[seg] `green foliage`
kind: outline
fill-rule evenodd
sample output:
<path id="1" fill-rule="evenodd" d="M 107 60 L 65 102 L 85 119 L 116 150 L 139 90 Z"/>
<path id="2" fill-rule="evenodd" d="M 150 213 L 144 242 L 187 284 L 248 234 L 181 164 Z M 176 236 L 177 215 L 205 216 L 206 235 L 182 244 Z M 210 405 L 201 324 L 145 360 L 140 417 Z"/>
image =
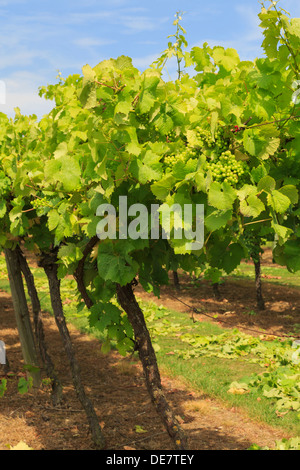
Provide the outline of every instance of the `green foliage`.
<path id="1" fill-rule="evenodd" d="M 0 397 L 1 399 L 4 395 L 7 389 L 7 379 L 1 379 L 0 386 Z"/>
<path id="2" fill-rule="evenodd" d="M 300 371 L 299 364 L 294 359 L 295 348 L 294 350 L 291 340 L 284 341 L 276 340 L 269 341 L 268 337 L 257 338 L 242 333 L 237 330 L 233 330 L 219 335 L 205 336 L 188 333 L 181 336 L 181 341 L 189 346 L 184 349 L 175 351 L 178 356 L 186 360 L 200 356 L 227 358 L 243 358 L 252 363 L 256 363 L 267 370 L 259 374 L 254 374 L 250 378 L 241 380 L 239 384 L 241 388 L 246 386 L 248 390 L 254 389 L 262 392 L 262 395 L 276 402 L 276 408 L 278 411 L 287 410 L 300 411 Z M 232 388 L 233 384 L 229 387 Z"/>
<path id="3" fill-rule="evenodd" d="M 17 388 L 18 388 L 18 392 L 22 395 L 28 393 L 32 386 L 33 379 L 30 376 L 28 380 L 24 377 L 21 377 L 18 381 Z M 0 398 L 2 398 L 7 390 L 7 384 L 8 380 L 6 379 L 1 379 L 0 384 Z"/>
<path id="4" fill-rule="evenodd" d="M 17 108 L 14 120 L 0 113 L 0 248 L 10 247 L 23 241 L 27 249 L 39 255 L 59 248 L 59 276 L 63 278 L 74 273 L 88 243 L 95 235 L 100 218 L 96 211 L 100 204 L 113 204 L 116 209 L 116 239 L 99 241 L 85 261 L 84 278 L 85 287 L 95 306 L 91 314 L 91 322 L 119 344 L 122 351 L 132 349 L 132 340 L 126 317 L 114 308 L 116 284 L 124 285 L 138 279 L 145 290 L 159 294 L 160 286 L 168 282 L 168 271 L 174 266 L 190 273 L 201 270 L 215 279 L 222 270 L 228 274 L 238 267 L 242 259 L 253 255 L 254 241 L 273 240 L 275 260 L 294 272 L 300 270 L 299 145 L 299 105 L 292 100 L 294 82 L 299 78 L 299 22 L 272 3 L 268 9 L 264 6 L 259 16 L 263 30 L 265 56 L 254 61 L 241 61 L 235 50 L 206 44 L 187 51 L 186 31 L 181 25 L 181 13 L 177 14 L 174 24 L 176 31 L 162 56 L 142 73 L 133 66 L 130 58 L 124 56 L 104 61 L 93 67 L 85 64 L 80 75 L 73 75 L 40 89 L 40 95 L 55 102 L 53 110 L 38 122 L 36 116 L 22 116 Z M 146 239 L 131 240 L 120 237 L 121 215 L 118 200 L 126 194 L 129 204 L 143 203 L 151 214 L 151 205 L 203 204 L 205 208 L 205 241 L 202 251 L 185 249 L 187 240 L 176 240 L 174 236 L 175 222 L 171 227 L 171 239 L 151 239 L 149 225 Z M 171 56 L 177 60 L 178 79 L 163 81 L 162 70 Z M 187 74 L 187 67 L 197 73 Z"/>
<path id="5" fill-rule="evenodd" d="M 300 390 L 299 386 L 300 380 L 300 370 L 292 364 L 293 365 L 280 367 L 275 370 L 268 371 L 260 375 L 255 375 L 250 378 L 248 383 L 249 387 L 261 391 L 263 396 L 270 399 L 276 403 L 276 408 L 279 412 L 292 410 L 298 412 L 300 411 Z M 299 414 L 299 420 L 300 418 L 300 413 Z"/>
<path id="6" fill-rule="evenodd" d="M 32 387 L 32 380 L 31 376 L 28 380 L 24 377 L 21 377 L 18 382 L 18 392 L 22 395 L 28 393 L 28 392 Z"/>
<path id="7" fill-rule="evenodd" d="M 271 449 L 266 446 L 262 447 L 256 444 L 254 444 L 247 450 L 278 450 L 282 451 L 291 450 L 295 451 L 296 450 L 300 450 L 300 440 L 299 436 L 294 438 L 288 439 L 284 439 L 276 441 L 274 449 Z"/>

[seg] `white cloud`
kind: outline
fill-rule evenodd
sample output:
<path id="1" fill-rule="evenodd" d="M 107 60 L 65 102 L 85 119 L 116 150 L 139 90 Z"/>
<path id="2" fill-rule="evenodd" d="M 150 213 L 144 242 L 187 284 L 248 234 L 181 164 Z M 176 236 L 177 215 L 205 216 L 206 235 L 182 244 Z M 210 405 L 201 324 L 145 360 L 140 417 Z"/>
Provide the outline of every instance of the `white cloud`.
<path id="1" fill-rule="evenodd" d="M 89 37 L 84 37 L 75 40 L 72 42 L 76 45 L 83 48 L 87 48 L 100 46 L 104 46 L 113 44 L 117 42 L 116 40 L 110 40 L 100 39 Z"/>
<path id="2" fill-rule="evenodd" d="M 32 114 L 36 114 L 39 118 L 48 113 L 54 106 L 53 102 L 45 100 L 45 99 L 38 96 L 38 89 L 41 84 L 46 83 L 45 77 L 39 77 L 36 75 L 26 71 L 21 71 L 13 74 L 9 77 L 3 79 L 6 89 L 6 97 L 5 104 L 0 105 L 0 111 L 6 114 L 10 117 L 14 117 L 14 108 L 19 107 L 22 113 L 27 115 Z"/>
<path id="3" fill-rule="evenodd" d="M 142 71 L 148 68 L 159 56 L 159 54 L 149 54 L 149 55 L 142 57 L 138 57 L 132 58 L 132 62 L 134 66 L 135 67 L 141 71 Z"/>
<path id="4" fill-rule="evenodd" d="M 125 33 L 137 33 L 147 31 L 153 31 L 157 29 L 161 24 L 165 23 L 170 19 L 166 17 L 158 19 L 156 18 L 152 18 L 144 16 L 126 15 L 121 15 L 118 21 L 123 27 Z"/>
<path id="5" fill-rule="evenodd" d="M 170 19 L 166 17 L 157 19 L 155 16 L 140 15 L 141 11 L 144 12 L 144 8 L 133 8 L 112 10 L 77 13 L 73 13 L 66 18 L 64 18 L 64 23 L 68 25 L 81 24 L 81 25 L 91 23 L 102 21 L 105 21 L 113 26 L 120 26 L 123 28 L 118 32 L 129 34 L 156 30 L 161 24 L 163 24 Z"/>
<path id="6" fill-rule="evenodd" d="M 8 51 L 3 51 L 3 48 L 0 48 L 0 54 L 1 58 L 0 63 L 0 70 L 3 70 L 9 67 L 16 67 L 16 65 L 19 67 L 29 66 L 33 63 L 34 59 L 39 57 L 39 51 L 29 50 L 24 47 L 20 47 L 17 49 L 11 49 Z"/>

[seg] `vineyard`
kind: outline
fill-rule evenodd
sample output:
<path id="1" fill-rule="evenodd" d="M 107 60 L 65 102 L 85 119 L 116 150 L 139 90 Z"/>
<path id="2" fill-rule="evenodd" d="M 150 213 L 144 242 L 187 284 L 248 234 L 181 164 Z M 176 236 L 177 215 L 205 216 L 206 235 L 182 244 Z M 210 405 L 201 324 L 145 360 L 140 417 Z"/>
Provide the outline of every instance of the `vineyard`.
<path id="1" fill-rule="evenodd" d="M 38 121 L 36 115 L 25 116 L 16 108 L 13 120 L 0 113 L 0 338 L 6 345 L 6 363 L 0 366 L 0 398 L 3 414 L 0 418 L 0 449 L 23 445 L 34 449 L 163 450 L 269 449 L 300 450 L 300 342 L 299 291 L 300 251 L 300 96 L 300 20 L 292 18 L 274 2 L 265 2 L 259 15 L 263 36 L 262 57 L 252 61 L 241 61 L 235 49 L 206 45 L 189 49 L 179 12 L 166 50 L 142 73 L 124 56 L 100 62 L 95 68 L 84 64 L 81 75 L 59 76 L 58 83 L 40 88 L 40 95 L 55 103 L 51 112 Z M 165 81 L 163 73 L 169 60 L 176 60 L 178 79 Z"/>

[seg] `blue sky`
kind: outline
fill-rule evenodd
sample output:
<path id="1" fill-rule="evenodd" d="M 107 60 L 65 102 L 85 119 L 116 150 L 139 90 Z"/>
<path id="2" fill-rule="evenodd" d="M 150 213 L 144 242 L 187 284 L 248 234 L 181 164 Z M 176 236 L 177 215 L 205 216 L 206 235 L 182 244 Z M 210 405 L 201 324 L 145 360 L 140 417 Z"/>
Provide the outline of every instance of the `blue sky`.
<path id="1" fill-rule="evenodd" d="M 0 104 L 0 111 L 12 116 L 14 107 L 18 106 L 24 114 L 36 114 L 40 117 L 51 110 L 53 104 L 38 97 L 38 87 L 56 82 L 57 73 L 61 72 L 63 77 L 75 73 L 80 73 L 82 66 L 89 63 L 92 67 L 102 60 L 121 55 L 127 55 L 133 58 L 134 65 L 142 71 L 166 48 L 168 35 L 176 32 L 172 24 L 176 11 L 185 11 L 182 24 L 187 30 L 187 39 L 190 47 L 208 42 L 210 46 L 221 45 L 237 49 L 242 59 L 253 59 L 264 54 L 261 49 L 262 35 L 257 16 L 260 10 L 260 2 L 256 0 L 170 0 L 59 0 L 0 0 L 0 16 L 1 20 L 0 37 L 0 81 L 6 85 L 6 104 Z M 292 17 L 300 17 L 300 0 L 281 0 L 278 5 L 290 12 Z"/>

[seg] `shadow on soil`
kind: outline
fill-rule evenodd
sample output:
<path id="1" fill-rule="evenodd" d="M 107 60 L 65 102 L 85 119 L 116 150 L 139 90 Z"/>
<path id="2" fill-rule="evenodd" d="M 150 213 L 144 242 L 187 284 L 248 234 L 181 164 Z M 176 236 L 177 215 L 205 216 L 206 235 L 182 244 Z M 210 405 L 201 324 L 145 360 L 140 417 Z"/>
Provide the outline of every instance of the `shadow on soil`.
<path id="1" fill-rule="evenodd" d="M 21 351 L 10 297 L 1 291 L 0 296 L 0 324 L 1 338 L 6 344 L 12 375 L 8 380 L 8 391 L 1 400 L 0 427 L 0 449 L 6 449 L 7 444 L 16 445 L 21 439 L 36 450 L 74 450 L 93 449 L 85 415 L 77 399 L 73 388 L 71 376 L 58 331 L 53 319 L 47 314 L 43 314 L 46 339 L 50 353 L 64 388 L 64 401 L 62 406 L 53 408 L 50 398 L 49 388 L 46 384 L 41 390 L 21 395 L 17 393 L 17 382 L 23 371 Z M 114 450 L 132 449 L 141 450 L 172 450 L 173 446 L 156 413 L 148 396 L 140 366 L 136 359 L 125 359 L 113 352 L 107 355 L 102 355 L 98 341 L 81 333 L 70 326 L 70 331 L 86 390 L 94 405 L 106 439 L 107 449 Z M 259 437 L 256 429 L 246 434 L 243 429 L 244 423 L 234 412 L 229 418 L 228 411 L 216 410 L 201 394 L 192 393 L 183 386 L 173 383 L 171 379 L 163 377 L 164 388 L 166 395 L 188 436 L 190 449 L 197 450 L 240 450 L 245 450 Z M 199 412 L 192 411 L 194 406 L 189 406 L 190 412 L 186 406 L 196 400 L 205 402 L 205 407 Z M 271 433 L 265 437 L 265 445 L 272 445 L 276 436 Z M 227 426 L 224 427 L 224 419 L 227 419 Z"/>

